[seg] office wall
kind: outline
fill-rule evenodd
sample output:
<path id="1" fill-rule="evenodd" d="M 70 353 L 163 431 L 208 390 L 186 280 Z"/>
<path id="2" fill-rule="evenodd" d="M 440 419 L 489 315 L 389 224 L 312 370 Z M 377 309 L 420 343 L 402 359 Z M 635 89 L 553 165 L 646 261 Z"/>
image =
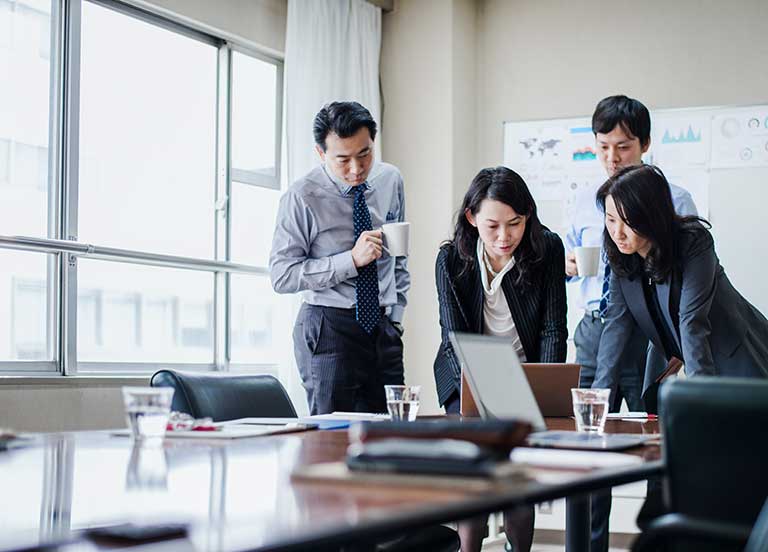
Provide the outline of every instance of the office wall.
<path id="1" fill-rule="evenodd" d="M 10 427 L 17 431 L 60 431 L 117 428 L 126 426 L 121 389 L 122 385 L 148 385 L 148 377 L 142 378 L 123 378 L 75 380 L 70 379 L 65 381 L 61 378 L 57 381 L 31 380 L 19 386 L 0 380 L 0 427 Z"/>
<path id="2" fill-rule="evenodd" d="M 473 103 L 474 87 L 463 81 L 465 75 L 471 73 L 474 62 L 474 6 L 471 0 L 420 0 L 397 2 L 393 11 L 384 15 L 381 66 L 382 95 L 384 104 L 382 123 L 382 157 L 398 166 L 403 173 L 406 189 L 406 217 L 411 223 L 411 252 L 409 263 L 412 281 L 405 318 L 405 365 L 407 382 L 422 384 L 422 413 L 438 412 L 432 366 L 440 339 L 434 272 L 434 265 L 439 244 L 450 236 L 452 217 L 458 195 L 463 192 L 455 182 L 465 180 L 474 165 L 474 110 L 466 106 Z"/>

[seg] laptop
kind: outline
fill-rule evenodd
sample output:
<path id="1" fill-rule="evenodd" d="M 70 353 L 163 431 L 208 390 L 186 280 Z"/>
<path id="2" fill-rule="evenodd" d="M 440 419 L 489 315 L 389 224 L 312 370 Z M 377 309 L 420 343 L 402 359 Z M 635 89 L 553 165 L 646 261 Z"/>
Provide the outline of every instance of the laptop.
<path id="1" fill-rule="evenodd" d="M 522 367 L 537 403 L 544 417 L 569 417 L 573 415 L 571 389 L 579 387 L 579 379 L 580 365 L 571 363 L 523 363 Z"/>
<path id="2" fill-rule="evenodd" d="M 509 339 L 485 335 L 450 332 L 450 338 L 462 369 L 462 373 L 471 391 L 480 417 L 484 419 L 522 419 L 531 423 L 535 431 L 528 438 L 528 444 L 532 446 L 592 450 L 621 450 L 641 445 L 652 437 L 647 435 L 582 433 L 573 431 L 547 431 L 543 415 L 524 370 Z"/>

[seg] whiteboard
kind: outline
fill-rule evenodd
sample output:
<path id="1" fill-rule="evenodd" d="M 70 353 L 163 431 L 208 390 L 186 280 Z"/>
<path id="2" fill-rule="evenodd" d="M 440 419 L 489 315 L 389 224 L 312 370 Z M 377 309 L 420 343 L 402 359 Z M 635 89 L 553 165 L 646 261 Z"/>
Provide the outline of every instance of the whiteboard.
<path id="1" fill-rule="evenodd" d="M 764 314 L 768 313 L 768 286 L 763 283 L 768 276 L 768 211 L 768 119 L 768 105 L 729 107 L 706 107 L 651 110 L 651 145 L 643 160 L 660 167 L 670 182 L 687 189 L 691 193 L 700 214 L 712 223 L 717 252 L 728 275 L 738 290 Z M 527 183 L 537 203 L 542 222 L 564 239 L 567 232 L 567 212 L 575 194 L 582 188 L 605 180 L 606 176 L 597 159 L 590 117 L 574 117 L 561 119 L 504 122 L 504 164 L 519 173 Z M 574 312 L 573 289 L 569 286 L 569 325 L 572 329 L 582 313 Z"/>

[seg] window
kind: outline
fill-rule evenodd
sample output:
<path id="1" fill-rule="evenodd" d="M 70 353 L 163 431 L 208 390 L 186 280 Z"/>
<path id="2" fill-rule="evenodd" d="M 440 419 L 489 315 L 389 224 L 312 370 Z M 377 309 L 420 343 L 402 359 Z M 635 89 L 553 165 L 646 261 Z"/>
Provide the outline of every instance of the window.
<path id="1" fill-rule="evenodd" d="M 274 123 L 277 112 L 277 67 L 272 63 L 268 63 L 235 51 L 232 60 L 233 69 L 232 90 L 232 155 L 233 179 L 237 181 L 264 185 L 279 188 L 277 180 L 277 157 L 276 153 L 277 129 Z"/>
<path id="2" fill-rule="evenodd" d="M 7 139 L 0 138 L 0 186 L 7 186 L 10 182 L 10 141 Z"/>
<path id="3" fill-rule="evenodd" d="M 88 363 L 87 370 L 99 369 L 98 362 L 157 363 L 190 363 L 213 364 L 213 277 L 211 273 L 90 260 L 84 259 L 79 262 L 78 283 L 78 329 L 78 355 L 80 362 Z"/>
<path id="4" fill-rule="evenodd" d="M 232 261 L 266 268 L 280 195 L 278 167 L 277 128 L 274 123 L 279 107 L 277 91 L 279 79 L 277 67 L 260 59 L 235 51 L 232 57 L 232 162 L 230 193 L 230 257 Z M 276 301 L 268 279 L 264 276 L 233 274 L 230 279 L 231 300 L 230 305 L 230 351 L 232 363 L 262 371 L 265 365 L 277 365 L 279 361 L 273 334 L 276 323 Z"/>
<path id="5" fill-rule="evenodd" d="M 215 47 L 86 1 L 83 5 L 81 57 L 80 116 L 79 237 L 82 241 L 105 244 L 115 247 L 201 258 L 213 258 L 215 228 L 213 222 L 215 194 L 217 51 Z"/>
<path id="6" fill-rule="evenodd" d="M 49 298 L 47 280 L 49 256 L 30 252 L 4 250 L 0 250 L 0 265 L 6 268 L 0 273 L 0 361 L 52 360 L 51 337 L 48 330 L 49 310 Z"/>
<path id="7" fill-rule="evenodd" d="M 276 372 L 275 324 L 286 324 L 265 274 L 279 195 L 282 65 L 247 44 L 233 44 L 179 20 L 119 2 L 83 0 L 62 11 L 59 0 L 0 0 L 0 71 L 11 76 L 0 90 L 0 235 L 13 236 L 10 244 L 0 244 L 0 263 L 9 268 L 0 278 L 0 372 L 58 371 L 62 373 L 149 372 L 162 365 L 204 370 L 214 368 Z M 48 238 L 74 242 L 66 248 Z"/>
<path id="8" fill-rule="evenodd" d="M 232 297 L 231 320 L 232 329 L 231 338 L 231 359 L 233 363 L 240 363 L 261 365 L 268 364 L 277 364 L 277 354 L 273 342 L 273 329 L 275 321 L 275 311 L 269 279 L 262 277 L 236 274 L 231 277 L 231 293 Z"/>
<path id="9" fill-rule="evenodd" d="M 231 215 L 231 259 L 235 262 L 263 266 L 267 266 L 278 205 L 281 193 L 277 190 L 233 182 L 231 189 L 232 200 Z"/>
<path id="10" fill-rule="evenodd" d="M 48 235 L 48 178 L 49 108 L 51 97 L 49 52 L 51 37 L 51 2 L 38 0 L 14 1 L 0 0 L 0 73 L 4 76 L 0 92 L 0 234 L 42 237 L 54 237 Z"/>
<path id="11" fill-rule="evenodd" d="M 15 177 L 15 185 L 38 191 L 44 196 L 47 190 L 48 168 L 48 155 L 47 148 L 16 142 L 14 150 Z"/>

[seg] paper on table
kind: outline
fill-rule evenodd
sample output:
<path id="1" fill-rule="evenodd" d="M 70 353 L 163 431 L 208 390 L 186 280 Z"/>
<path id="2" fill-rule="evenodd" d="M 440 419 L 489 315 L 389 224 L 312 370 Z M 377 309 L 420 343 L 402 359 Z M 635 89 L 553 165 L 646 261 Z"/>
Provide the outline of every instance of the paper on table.
<path id="1" fill-rule="evenodd" d="M 215 423 L 216 426 L 239 425 L 284 425 L 299 422 L 299 418 L 277 418 L 255 417 L 248 417 Z"/>
<path id="2" fill-rule="evenodd" d="M 655 418 L 656 416 L 652 414 L 649 415 L 647 412 L 641 412 L 638 411 L 634 412 L 629 412 L 607 413 L 607 419 L 642 419 Z"/>
<path id="3" fill-rule="evenodd" d="M 305 423 L 310 425 L 317 424 L 320 429 L 338 429 L 348 427 L 350 423 L 360 421 L 380 421 L 389 419 L 389 414 L 352 412 L 340 412 L 339 411 L 328 414 L 309 416 L 298 418 L 274 418 L 252 417 L 243 418 L 217 423 L 216 426 L 247 425 L 257 426 L 264 425 Z"/>
<path id="4" fill-rule="evenodd" d="M 316 415 L 310 416 L 306 419 L 313 420 L 338 420 L 361 421 L 372 421 L 389 420 L 389 415 L 385 413 L 350 412 L 336 411 L 329 414 Z"/>
<path id="5" fill-rule="evenodd" d="M 309 427 L 305 424 L 276 424 L 272 425 L 258 425 L 254 426 L 242 425 L 222 425 L 220 430 L 210 431 L 177 430 L 165 432 L 165 438 L 180 439 L 236 439 L 304 431 L 308 429 L 316 429 L 316 426 Z M 111 432 L 112 435 L 122 437 L 131 435 L 130 429 L 124 429 Z"/>
<path id="6" fill-rule="evenodd" d="M 578 468 L 576 469 L 615 467 L 639 464 L 643 462 L 640 457 L 628 454 L 600 451 L 578 451 L 572 450 L 517 447 L 511 453 L 510 457 L 513 462 L 545 467 L 564 468 Z"/>

